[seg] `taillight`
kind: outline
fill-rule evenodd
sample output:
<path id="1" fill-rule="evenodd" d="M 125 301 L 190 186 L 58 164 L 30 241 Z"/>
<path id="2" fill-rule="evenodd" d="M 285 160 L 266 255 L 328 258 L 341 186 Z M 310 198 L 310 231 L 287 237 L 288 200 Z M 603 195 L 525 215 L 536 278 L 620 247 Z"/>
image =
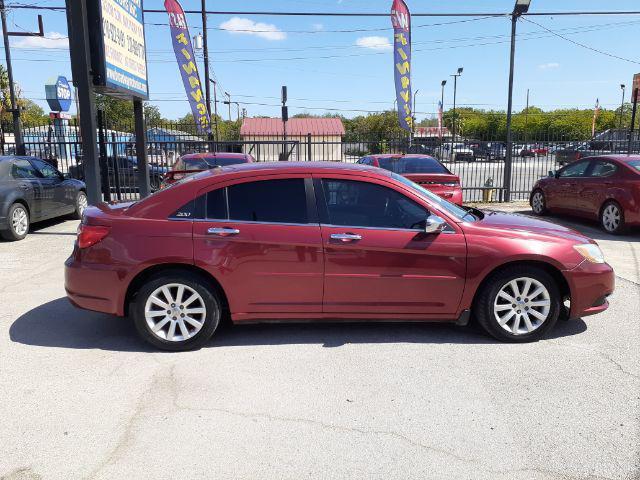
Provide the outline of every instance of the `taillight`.
<path id="1" fill-rule="evenodd" d="M 77 234 L 77 239 L 78 247 L 82 249 L 95 245 L 101 241 L 109 234 L 110 228 L 105 226 L 97 226 L 82 224 L 80 224 Z"/>

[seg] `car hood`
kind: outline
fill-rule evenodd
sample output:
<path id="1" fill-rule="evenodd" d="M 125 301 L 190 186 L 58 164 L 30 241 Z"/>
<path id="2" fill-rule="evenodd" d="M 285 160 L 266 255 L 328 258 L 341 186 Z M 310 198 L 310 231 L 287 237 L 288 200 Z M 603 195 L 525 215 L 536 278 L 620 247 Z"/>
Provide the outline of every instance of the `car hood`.
<path id="1" fill-rule="evenodd" d="M 588 237 L 572 229 L 547 221 L 538 219 L 527 215 L 490 211 L 482 211 L 485 215 L 483 219 L 473 223 L 475 227 L 494 231 L 498 230 L 506 233 L 511 232 L 519 235 L 526 233 L 533 237 L 551 237 L 574 241 L 577 243 L 596 243 Z"/>

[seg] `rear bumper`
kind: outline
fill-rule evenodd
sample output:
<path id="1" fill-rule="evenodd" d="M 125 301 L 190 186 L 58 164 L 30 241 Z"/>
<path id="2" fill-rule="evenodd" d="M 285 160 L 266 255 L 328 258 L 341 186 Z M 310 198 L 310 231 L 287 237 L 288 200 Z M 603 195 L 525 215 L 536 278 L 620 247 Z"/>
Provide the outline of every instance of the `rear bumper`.
<path id="1" fill-rule="evenodd" d="M 607 264 L 595 264 L 585 260 L 578 266 L 571 270 L 563 272 L 569 284 L 571 292 L 571 306 L 569 314 L 570 318 L 578 318 L 599 313 L 607 309 L 609 305 L 607 297 L 611 295 L 615 288 L 615 275 L 613 269 Z"/>
<path id="2" fill-rule="evenodd" d="M 118 292 L 114 292 L 114 286 L 121 283 L 117 272 L 105 266 L 92 265 L 90 269 L 82 266 L 82 264 L 74 260 L 73 255 L 65 263 L 65 289 L 68 299 L 74 306 L 84 309 L 121 316 L 123 315 L 121 296 Z"/>

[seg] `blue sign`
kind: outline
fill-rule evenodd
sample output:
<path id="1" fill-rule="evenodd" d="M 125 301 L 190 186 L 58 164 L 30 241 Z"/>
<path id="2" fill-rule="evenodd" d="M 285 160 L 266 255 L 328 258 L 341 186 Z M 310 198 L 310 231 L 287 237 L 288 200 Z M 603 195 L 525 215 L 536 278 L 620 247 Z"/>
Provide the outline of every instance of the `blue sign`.
<path id="1" fill-rule="evenodd" d="M 45 86 L 46 99 L 52 111 L 65 112 L 70 109 L 72 101 L 72 92 L 68 80 L 63 76 L 58 76 L 57 80 L 48 82 Z"/>

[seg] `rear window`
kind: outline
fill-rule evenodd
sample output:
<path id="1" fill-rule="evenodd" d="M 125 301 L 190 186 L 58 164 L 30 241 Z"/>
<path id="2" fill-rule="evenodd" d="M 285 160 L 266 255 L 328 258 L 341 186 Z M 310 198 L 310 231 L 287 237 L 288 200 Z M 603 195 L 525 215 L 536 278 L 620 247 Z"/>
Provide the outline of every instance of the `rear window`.
<path id="1" fill-rule="evenodd" d="M 427 173 L 438 174 L 449 174 L 450 172 L 441 164 L 435 159 L 426 155 L 425 157 L 395 158 L 383 158 L 379 159 L 379 163 L 380 167 L 398 174 Z"/>
<path id="2" fill-rule="evenodd" d="M 239 157 L 221 157 L 217 156 L 214 158 L 207 158 L 207 162 L 212 166 L 225 166 L 238 164 L 247 163 L 245 158 Z"/>

